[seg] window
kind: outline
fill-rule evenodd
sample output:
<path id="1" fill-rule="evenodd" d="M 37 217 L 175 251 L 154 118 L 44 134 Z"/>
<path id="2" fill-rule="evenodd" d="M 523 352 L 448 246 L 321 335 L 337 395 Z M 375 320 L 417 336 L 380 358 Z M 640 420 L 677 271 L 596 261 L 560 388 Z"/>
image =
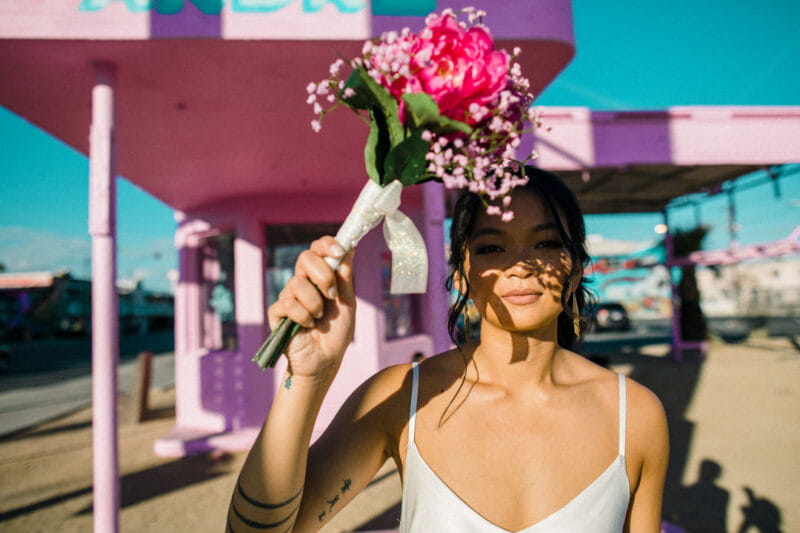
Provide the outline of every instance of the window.
<path id="1" fill-rule="evenodd" d="M 381 255 L 381 279 L 383 291 L 382 301 L 385 320 L 385 335 L 387 339 L 399 338 L 416 334 L 420 332 L 419 306 L 420 299 L 418 294 L 400 294 L 394 295 L 390 293 L 391 281 L 391 254 L 387 252 Z"/>
<path id="2" fill-rule="evenodd" d="M 296 261 L 299 254 L 310 246 L 311 242 L 325 235 L 334 235 L 338 229 L 338 224 L 302 224 L 298 225 L 269 225 L 265 227 L 266 251 L 266 263 L 265 284 L 266 296 L 265 300 L 269 306 L 276 301 L 279 294 L 293 274 Z"/>
<path id="3" fill-rule="evenodd" d="M 237 325 L 235 320 L 234 237 L 233 233 L 221 233 L 202 240 L 200 250 L 201 297 L 204 304 L 201 324 L 202 330 L 202 346 L 209 349 L 235 351 L 238 347 Z"/>

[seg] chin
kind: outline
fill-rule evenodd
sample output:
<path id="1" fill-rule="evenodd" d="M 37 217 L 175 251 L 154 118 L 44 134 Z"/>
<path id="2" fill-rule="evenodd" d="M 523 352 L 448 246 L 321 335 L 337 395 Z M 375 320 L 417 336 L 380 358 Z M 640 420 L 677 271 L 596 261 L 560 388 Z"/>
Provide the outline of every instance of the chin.
<path id="1" fill-rule="evenodd" d="M 498 320 L 494 317 L 488 321 L 498 328 L 513 333 L 534 336 L 550 336 L 552 333 L 553 339 L 557 333 L 557 322 L 558 314 L 545 317 L 539 317 L 523 316 L 525 317 L 514 316 L 510 317 L 511 321 L 507 320 Z"/>

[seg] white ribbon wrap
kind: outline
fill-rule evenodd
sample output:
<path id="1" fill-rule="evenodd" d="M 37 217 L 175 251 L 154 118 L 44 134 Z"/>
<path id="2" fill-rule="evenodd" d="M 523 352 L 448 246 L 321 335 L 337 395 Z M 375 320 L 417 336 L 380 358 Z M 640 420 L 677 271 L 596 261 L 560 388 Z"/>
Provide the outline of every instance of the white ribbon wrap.
<path id="1" fill-rule="evenodd" d="M 391 294 L 424 293 L 427 287 L 428 261 L 425 244 L 423 239 L 413 222 L 399 210 L 401 198 L 402 184 L 398 181 L 394 181 L 382 187 L 369 179 L 360 193 L 351 211 L 335 237 L 338 243 L 347 251 L 355 247 L 364 235 L 384 220 L 384 237 L 392 255 Z M 331 258 L 325 258 L 335 270 L 339 262 Z"/>

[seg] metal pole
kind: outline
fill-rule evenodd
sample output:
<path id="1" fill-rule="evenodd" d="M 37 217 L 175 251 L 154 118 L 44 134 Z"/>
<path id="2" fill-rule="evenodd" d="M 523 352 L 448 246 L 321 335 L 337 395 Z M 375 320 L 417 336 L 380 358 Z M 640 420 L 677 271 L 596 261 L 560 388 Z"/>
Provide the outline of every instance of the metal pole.
<path id="1" fill-rule="evenodd" d="M 670 284 L 672 308 L 671 325 L 673 340 L 673 345 L 672 356 L 674 360 L 679 361 L 683 360 L 682 343 L 682 339 L 680 323 L 680 300 L 676 284 L 673 278 L 672 273 L 674 258 L 674 250 L 667 208 L 662 211 L 664 223 L 667 229 L 665 233 L 666 263 L 667 273 Z"/>
<path id="2" fill-rule="evenodd" d="M 90 188 L 89 231 L 92 237 L 92 377 L 93 427 L 93 467 L 94 533 L 115 533 L 119 531 L 120 486 L 118 463 L 117 397 L 117 367 L 119 355 L 118 320 L 118 306 L 115 282 L 116 276 L 116 227 L 115 204 L 116 195 L 114 149 L 114 65 L 97 63 L 95 67 L 95 82 L 92 92 L 92 121 L 90 133 Z"/>

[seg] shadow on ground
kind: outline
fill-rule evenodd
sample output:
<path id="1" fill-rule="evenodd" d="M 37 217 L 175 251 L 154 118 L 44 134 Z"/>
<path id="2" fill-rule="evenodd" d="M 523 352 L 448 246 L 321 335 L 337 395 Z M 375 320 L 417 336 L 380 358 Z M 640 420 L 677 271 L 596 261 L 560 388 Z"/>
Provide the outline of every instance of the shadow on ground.
<path id="1" fill-rule="evenodd" d="M 749 503 L 741 508 L 741 524 L 728 524 L 728 508 L 731 494 L 729 490 L 717 484 L 725 467 L 712 458 L 706 458 L 700 463 L 695 482 L 688 485 L 681 483 L 686 474 L 690 448 L 696 425 L 685 417 L 702 375 L 705 360 L 699 352 L 687 352 L 679 363 L 668 356 L 656 357 L 637 351 L 624 350 L 619 352 L 593 355 L 613 365 L 631 365 L 630 377 L 653 391 L 661 400 L 667 415 L 670 438 L 670 461 L 664 495 L 663 519 L 692 533 L 716 533 L 757 531 L 763 533 L 776 533 L 780 531 L 781 511 L 771 500 L 757 494 L 748 487 L 741 488 L 748 496 Z"/>
<path id="2" fill-rule="evenodd" d="M 185 457 L 171 462 L 121 476 L 121 508 L 131 506 L 195 484 L 208 481 L 230 473 L 233 456 L 227 455 L 204 454 L 202 455 Z M 0 523 L 24 515 L 38 511 L 92 493 L 92 486 L 85 487 L 54 496 L 23 506 L 0 513 Z M 85 514 L 93 512 L 92 506 L 88 505 L 75 514 Z"/>

